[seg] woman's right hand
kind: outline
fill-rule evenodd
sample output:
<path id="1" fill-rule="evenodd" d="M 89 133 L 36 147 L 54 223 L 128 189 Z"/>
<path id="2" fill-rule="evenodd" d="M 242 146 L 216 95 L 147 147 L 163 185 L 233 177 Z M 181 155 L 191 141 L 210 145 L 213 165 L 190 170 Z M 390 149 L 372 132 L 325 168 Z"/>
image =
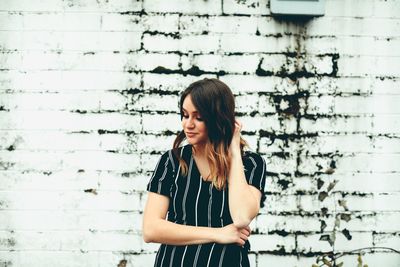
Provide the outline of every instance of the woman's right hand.
<path id="1" fill-rule="evenodd" d="M 235 243 L 238 245 L 243 246 L 248 238 L 251 232 L 250 226 L 246 226 L 245 228 L 238 228 L 232 224 L 231 224 L 221 228 L 215 228 L 217 233 L 216 236 L 216 243 L 224 244 L 228 244 Z"/>

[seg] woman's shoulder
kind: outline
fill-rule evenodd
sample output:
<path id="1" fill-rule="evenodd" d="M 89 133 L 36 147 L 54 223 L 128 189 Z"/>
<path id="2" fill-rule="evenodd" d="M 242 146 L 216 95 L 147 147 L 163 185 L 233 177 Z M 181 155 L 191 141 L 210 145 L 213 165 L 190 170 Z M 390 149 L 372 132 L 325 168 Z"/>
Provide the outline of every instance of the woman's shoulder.
<path id="1" fill-rule="evenodd" d="M 175 163 L 179 162 L 179 158 L 186 158 L 185 154 L 186 155 L 191 152 L 190 145 L 186 145 L 175 148 L 172 148 L 166 151 L 165 151 L 161 154 L 161 158 L 169 159 L 174 166 L 175 164 Z"/>
<path id="2" fill-rule="evenodd" d="M 257 163 L 264 163 L 265 161 L 263 157 L 258 153 L 250 150 L 245 150 L 243 153 L 242 157 L 243 161 L 253 161 Z"/>

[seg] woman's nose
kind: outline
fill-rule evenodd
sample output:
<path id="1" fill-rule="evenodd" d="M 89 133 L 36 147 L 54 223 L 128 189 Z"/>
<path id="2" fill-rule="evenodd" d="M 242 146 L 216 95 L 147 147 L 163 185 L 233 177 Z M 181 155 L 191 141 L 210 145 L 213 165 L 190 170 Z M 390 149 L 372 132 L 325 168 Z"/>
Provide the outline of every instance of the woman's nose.
<path id="1" fill-rule="evenodd" d="M 187 122 L 186 126 L 189 128 L 193 128 L 194 126 L 194 120 L 192 119 L 188 119 Z"/>

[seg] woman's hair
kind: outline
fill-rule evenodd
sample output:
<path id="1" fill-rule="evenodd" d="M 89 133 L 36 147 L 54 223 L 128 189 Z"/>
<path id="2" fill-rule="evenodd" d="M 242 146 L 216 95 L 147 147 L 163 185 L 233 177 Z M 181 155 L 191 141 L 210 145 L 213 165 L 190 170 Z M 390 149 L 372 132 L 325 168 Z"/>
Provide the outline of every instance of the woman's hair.
<path id="1" fill-rule="evenodd" d="M 220 190 L 226 186 L 226 179 L 230 167 L 231 159 L 228 151 L 231 143 L 235 128 L 235 102 L 233 94 L 227 85 L 218 79 L 210 79 L 206 78 L 190 84 L 182 93 L 179 104 L 181 121 L 183 116 L 183 103 L 186 97 L 190 95 L 193 103 L 200 115 L 206 126 L 208 134 L 208 139 L 205 147 L 205 151 L 210 168 L 210 172 L 214 186 Z M 180 156 L 177 149 L 187 137 L 182 129 L 178 134 L 173 145 L 173 150 L 176 156 L 179 160 L 183 175 L 187 176 L 188 168 L 186 162 Z M 240 144 L 241 154 L 243 154 L 243 149 L 248 146 L 247 142 L 240 136 Z"/>

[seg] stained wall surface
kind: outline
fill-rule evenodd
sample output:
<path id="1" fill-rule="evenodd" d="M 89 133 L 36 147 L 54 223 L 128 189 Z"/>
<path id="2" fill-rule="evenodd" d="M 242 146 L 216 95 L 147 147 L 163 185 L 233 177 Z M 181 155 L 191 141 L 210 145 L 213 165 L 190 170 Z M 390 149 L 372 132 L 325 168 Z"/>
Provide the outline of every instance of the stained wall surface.
<path id="1" fill-rule="evenodd" d="M 191 82 L 206 77 L 217 77 L 229 85 L 236 96 L 238 119 L 244 123 L 243 134 L 253 149 L 265 158 L 268 170 L 265 205 L 252 225 L 250 260 L 253 266 L 311 266 L 323 252 L 345 252 L 366 247 L 385 247 L 400 251 L 400 0 L 327 0 L 325 16 L 307 19 L 272 17 L 268 0 L 190 0 L 118 0 L 114 1 L 102 0 L 1 0 L 0 5 L 0 266 L 62 267 L 151 266 L 159 245 L 144 243 L 141 236 L 142 213 L 146 199 L 146 185 L 161 153 L 171 148 L 176 133 L 181 129 L 178 102 L 179 93 Z M 400 255 L 389 249 L 377 249 L 362 256 L 363 265 L 395 267 L 400 265 Z M 358 264 L 356 254 L 340 258 L 346 267 Z"/>

